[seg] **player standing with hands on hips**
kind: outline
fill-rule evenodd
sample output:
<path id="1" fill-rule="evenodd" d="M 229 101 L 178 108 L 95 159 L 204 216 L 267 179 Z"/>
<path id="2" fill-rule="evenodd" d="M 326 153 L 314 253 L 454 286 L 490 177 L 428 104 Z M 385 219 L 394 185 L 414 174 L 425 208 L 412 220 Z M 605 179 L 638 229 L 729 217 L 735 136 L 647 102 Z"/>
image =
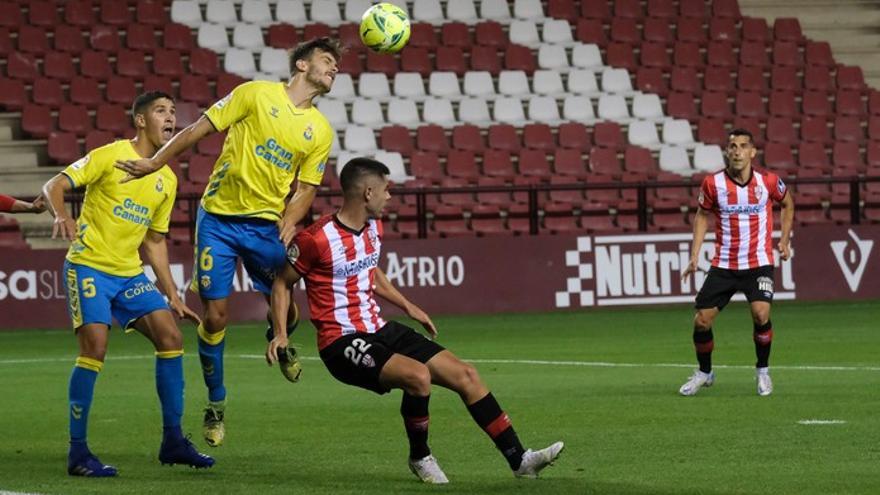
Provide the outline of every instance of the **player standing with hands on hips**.
<path id="1" fill-rule="evenodd" d="M 273 339 L 267 347 L 266 357 L 270 365 L 277 360 L 277 351 L 289 345 L 283 321 L 289 302 L 287 294 L 290 287 L 301 279 L 305 279 L 311 319 L 316 328 L 320 357 L 331 374 L 341 382 L 382 394 L 402 388 L 403 396 L 400 410 L 410 445 L 409 467 L 422 482 L 440 484 L 449 482 L 428 447 L 429 403 L 432 383 L 457 392 L 476 423 L 489 435 L 517 477 L 534 477 L 557 458 L 564 446 L 560 441 L 538 451 L 524 450 L 508 416 L 482 381 L 474 367 L 462 361 L 445 348 L 402 324 L 381 319 L 376 294 L 403 310 L 426 329 L 433 339 L 437 332 L 429 316 L 397 290 L 378 266 L 383 234 L 381 214 L 390 196 L 387 166 L 372 159 L 354 158 L 343 167 L 340 177 L 344 202 L 338 213 L 324 217 L 297 234 L 287 253 L 287 263 L 275 279 L 272 292 Z"/>
<path id="2" fill-rule="evenodd" d="M 314 105 L 313 99 L 329 92 L 336 77 L 341 50 L 338 41 L 328 38 L 317 38 L 301 44 L 289 54 L 291 77 L 289 82 L 252 81 L 243 84 L 209 108 L 199 120 L 177 134 L 151 158 L 118 162 L 117 167 L 136 178 L 151 173 L 213 132 L 229 130 L 201 201 L 196 224 L 193 289 L 199 293 L 204 309 L 203 322 L 198 328 L 198 342 L 204 380 L 208 389 L 208 403 L 205 411 L 203 435 L 209 446 L 220 446 L 225 438 L 226 391 L 223 370 L 224 342 L 228 317 L 228 301 L 238 258 L 242 260 L 257 289 L 269 299 L 274 274 L 285 264 L 285 248 L 293 238 L 296 226 L 306 215 L 321 183 L 334 135 L 330 124 Z M 282 349 L 282 370 L 287 380 L 298 381 L 301 369 L 293 348 Z M 290 303 L 286 323 L 288 333 L 292 332 L 298 321 L 296 305 Z M 293 198 L 284 204 L 294 180 L 299 181 Z"/>
<path id="3" fill-rule="evenodd" d="M 781 236 L 777 246 L 783 261 L 791 257 L 790 242 L 794 213 L 792 194 L 781 179 L 772 172 L 759 172 L 751 166 L 757 153 L 751 133 L 740 128 L 730 131 L 726 154 L 727 168 L 705 178 L 701 186 L 694 222 L 693 240 L 690 260 L 682 275 L 682 280 L 696 272 L 700 250 L 708 227 L 708 215 L 715 214 L 715 253 L 710 270 L 696 298 L 693 337 L 699 368 L 679 390 L 681 395 L 690 396 L 714 383 L 715 376 L 711 366 L 711 356 L 714 346 L 712 325 L 715 318 L 737 291 L 743 292 L 749 302 L 753 324 L 753 337 L 757 359 L 756 366 L 757 394 L 768 397 L 773 390 L 768 364 L 773 333 L 770 312 L 774 289 L 773 214 L 773 203 L 781 203 Z"/>

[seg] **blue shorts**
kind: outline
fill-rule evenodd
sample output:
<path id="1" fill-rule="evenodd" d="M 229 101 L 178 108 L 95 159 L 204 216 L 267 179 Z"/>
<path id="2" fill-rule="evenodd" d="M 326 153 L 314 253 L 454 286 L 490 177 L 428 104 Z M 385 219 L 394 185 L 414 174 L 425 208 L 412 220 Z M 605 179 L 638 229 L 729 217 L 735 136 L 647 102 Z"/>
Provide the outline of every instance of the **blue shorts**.
<path id="1" fill-rule="evenodd" d="M 194 272 L 191 288 L 203 298 L 211 300 L 227 298 L 231 291 L 238 258 L 240 257 L 256 289 L 267 295 L 271 295 L 272 282 L 276 272 L 285 265 L 286 253 L 283 243 L 279 240 L 279 230 L 275 222 L 264 219 L 217 215 L 207 212 L 200 207 L 198 212 L 196 226 Z"/>
<path id="2" fill-rule="evenodd" d="M 64 266 L 65 285 L 68 303 L 68 310 L 74 330 L 85 324 L 100 323 L 111 326 L 111 315 L 123 328 L 128 331 L 137 319 L 158 310 L 169 310 L 168 306 L 164 298 L 157 288 L 143 273 L 130 277 L 114 276 L 90 267 L 65 261 Z"/>

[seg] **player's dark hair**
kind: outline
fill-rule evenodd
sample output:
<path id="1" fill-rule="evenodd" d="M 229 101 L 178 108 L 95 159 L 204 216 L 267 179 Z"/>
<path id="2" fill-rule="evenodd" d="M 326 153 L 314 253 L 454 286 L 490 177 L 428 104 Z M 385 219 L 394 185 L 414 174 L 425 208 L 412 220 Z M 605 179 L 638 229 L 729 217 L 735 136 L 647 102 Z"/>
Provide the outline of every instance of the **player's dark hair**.
<path id="1" fill-rule="evenodd" d="M 150 91 L 143 93 L 136 97 L 132 105 L 132 119 L 135 115 L 144 113 L 154 101 L 161 98 L 165 98 L 174 101 L 174 98 L 166 93 L 161 91 Z"/>
<path id="2" fill-rule="evenodd" d="M 390 174 L 390 171 L 386 165 L 373 159 L 362 157 L 358 157 L 350 160 L 345 164 L 340 173 L 340 181 L 343 192 L 347 197 L 351 193 L 356 192 L 356 188 L 365 177 L 372 176 L 382 178 Z"/>
<path id="3" fill-rule="evenodd" d="M 294 49 L 289 52 L 289 66 L 291 75 L 297 73 L 296 62 L 299 60 L 308 60 L 317 48 L 332 55 L 338 63 L 344 51 L 344 49 L 339 40 L 328 37 L 319 37 L 299 44 Z"/>
<path id="4" fill-rule="evenodd" d="M 745 136 L 749 138 L 750 144 L 754 144 L 754 138 L 751 132 L 745 129 L 741 128 L 733 128 L 728 134 L 728 139 L 732 138 L 736 136 Z"/>

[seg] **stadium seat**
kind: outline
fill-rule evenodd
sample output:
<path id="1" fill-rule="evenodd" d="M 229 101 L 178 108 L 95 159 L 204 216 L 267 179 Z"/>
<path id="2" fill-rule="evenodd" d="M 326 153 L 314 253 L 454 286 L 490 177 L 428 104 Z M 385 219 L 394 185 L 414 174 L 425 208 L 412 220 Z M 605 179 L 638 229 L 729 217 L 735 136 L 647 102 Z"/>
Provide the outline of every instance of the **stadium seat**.
<path id="1" fill-rule="evenodd" d="M 361 74 L 358 83 L 358 95 L 363 98 L 382 98 L 389 97 L 391 93 L 388 77 L 383 73 L 376 73 L 369 72 Z"/>
<path id="2" fill-rule="evenodd" d="M 789 117 L 796 117 L 800 113 L 796 104 L 794 92 L 790 91 L 773 91 L 770 95 L 768 105 L 770 115 L 774 116 Z"/>
<path id="3" fill-rule="evenodd" d="M 551 175 L 550 164 L 544 150 L 528 149 L 520 150 L 518 160 L 519 172 L 522 176 L 531 177 L 535 177 L 545 181 L 549 181 Z"/>
<path id="4" fill-rule="evenodd" d="M 96 22 L 95 13 L 92 7 L 92 2 L 88 0 L 72 0 L 64 3 L 64 12 L 63 16 L 65 24 L 84 27 L 93 26 Z"/>
<path id="5" fill-rule="evenodd" d="M 61 106 L 58 115 L 58 128 L 60 131 L 73 133 L 79 136 L 84 136 L 91 127 L 91 120 L 89 116 L 87 107 L 78 105 L 66 104 Z"/>
<path id="6" fill-rule="evenodd" d="M 383 73 L 388 77 L 393 77 L 394 74 L 400 71 L 398 60 L 392 56 L 379 54 L 372 51 L 367 51 L 365 68 L 367 72 L 376 72 Z"/>
<path id="7" fill-rule="evenodd" d="M 467 65 L 463 50 L 459 47 L 451 47 L 441 46 L 436 48 L 434 63 L 437 71 L 446 72 L 452 72 L 461 77 L 467 70 Z M 477 70 L 483 70 L 477 67 L 489 59 L 480 58 L 488 55 L 493 57 L 489 63 L 494 63 L 497 68 L 493 73 L 497 73 L 500 68 L 500 62 L 494 48 L 484 47 L 474 47 L 471 60 L 471 67 Z"/>
<path id="8" fill-rule="evenodd" d="M 476 44 L 491 47 L 502 50 L 506 48 L 509 43 L 509 39 L 500 23 L 493 21 L 484 21 L 477 24 L 475 27 L 474 39 Z"/>
<path id="9" fill-rule="evenodd" d="M 297 26 L 305 25 L 308 21 L 303 0 L 279 0 L 276 5 L 275 14 L 275 21 Z"/>
<path id="10" fill-rule="evenodd" d="M 355 124 L 371 127 L 378 127 L 384 124 L 384 120 L 382 110 L 379 101 L 372 99 L 359 98 L 353 102 L 351 114 L 351 122 Z"/>
<path id="11" fill-rule="evenodd" d="M 674 91 L 669 93 L 667 100 L 666 115 L 677 118 L 690 120 L 694 120 L 698 118 L 699 114 L 696 107 L 696 98 L 694 94 Z"/>
<path id="12" fill-rule="evenodd" d="M 824 144 L 829 144 L 832 142 L 831 131 L 828 125 L 826 117 L 806 117 L 801 120 L 800 132 L 801 134 L 801 139 L 805 141 L 818 142 Z"/>
<path id="13" fill-rule="evenodd" d="M 241 5 L 241 21 L 262 26 L 267 26 L 273 22 L 268 0 L 244 0 Z"/>
<path id="14" fill-rule="evenodd" d="M 477 17 L 476 7 L 473 0 L 448 0 L 446 3 L 446 18 L 450 20 L 472 23 Z"/>
<path id="15" fill-rule="evenodd" d="M 264 45 L 262 32 L 260 26 L 253 24 L 235 24 L 233 31 L 233 37 L 232 46 L 247 49 L 254 51 L 261 49 Z"/>
<path id="16" fill-rule="evenodd" d="M 513 97 L 500 97 L 495 99 L 493 107 L 493 119 L 502 123 L 519 123 L 526 119 L 521 100 Z"/>
<path id="17" fill-rule="evenodd" d="M 731 107 L 725 93 L 708 91 L 702 94 L 700 109 L 700 113 L 707 117 L 713 117 L 725 119 L 729 119 L 732 115 Z"/>
<path id="18" fill-rule="evenodd" d="M 133 24 L 126 27 L 125 45 L 128 50 L 153 52 L 159 47 L 154 33 L 153 26 L 138 24 Z M 187 30 L 187 37 L 189 35 Z"/>
<path id="19" fill-rule="evenodd" d="M 425 100 L 423 108 L 423 116 L 422 120 L 427 123 L 435 124 L 443 126 L 452 126 L 456 121 L 452 106 L 449 100 L 432 97 Z"/>
<path id="20" fill-rule="evenodd" d="M 459 106 L 459 121 L 473 123 L 481 125 L 486 125 L 491 122 L 491 118 L 487 101 L 485 99 L 477 97 L 469 97 L 461 100 Z"/>
<path id="21" fill-rule="evenodd" d="M 734 80 L 731 76 L 731 68 L 727 67 L 717 67 L 709 66 L 704 70 L 703 87 L 706 91 L 728 93 L 733 93 L 735 90 L 735 84 Z M 697 94 L 701 94 L 700 88 L 695 91 L 688 91 Z M 688 82 L 693 85 L 693 80 Z M 677 91 L 685 91 L 683 88 Z M 740 69 L 746 69 L 744 66 Z"/>
<path id="22" fill-rule="evenodd" d="M 413 175 L 418 178 L 428 180 L 438 185 L 447 176 L 442 169 L 438 155 L 432 152 L 419 151 L 412 154 L 410 161 L 410 169 Z"/>
<path id="23" fill-rule="evenodd" d="M 295 27 L 288 24 L 274 24 L 268 28 L 266 39 L 266 45 L 274 48 L 283 49 L 288 49 L 296 45 L 299 41 L 299 36 Z"/>
<path id="24" fill-rule="evenodd" d="M 708 118 L 700 118 L 697 127 L 697 141 L 708 144 L 714 144 L 722 146 L 726 145 L 728 139 L 724 121 L 720 119 Z"/>
<path id="25" fill-rule="evenodd" d="M 607 68 L 602 71 L 601 80 L 601 87 L 603 92 L 610 93 L 628 93 L 632 92 L 632 87 L 628 69 Z"/>
<path id="26" fill-rule="evenodd" d="M 663 76 L 664 70 L 657 68 L 650 68 L 642 67 L 637 70 L 635 82 L 636 89 L 643 92 L 656 94 L 665 98 L 668 94 L 670 85 Z M 695 80 L 696 76 L 694 72 Z"/>
<path id="27" fill-rule="evenodd" d="M 568 73 L 567 82 L 567 88 L 570 93 L 583 94 L 596 94 L 600 92 L 596 79 L 592 71 L 587 69 L 573 69 Z"/>
<path id="28" fill-rule="evenodd" d="M 531 93 L 527 76 L 524 71 L 516 71 L 504 70 L 500 72 L 498 79 L 498 93 L 502 95 L 513 96 L 521 96 Z"/>
<path id="29" fill-rule="evenodd" d="M 71 164 L 80 158 L 83 154 L 76 135 L 72 133 L 60 132 L 53 132 L 48 135 L 47 151 L 49 158 L 58 164 L 65 165 Z"/>
<path id="30" fill-rule="evenodd" d="M 679 145 L 685 146 L 693 144 L 693 135 L 691 130 L 690 123 L 686 120 L 674 119 L 664 121 L 662 128 L 662 136 L 664 144 Z"/>
<path id="31" fill-rule="evenodd" d="M 514 153 L 519 151 L 522 146 L 519 136 L 515 127 L 509 124 L 495 124 L 488 127 L 487 140 L 489 148 L 508 151 Z"/>
<path id="32" fill-rule="evenodd" d="M 416 0 L 413 2 L 412 19 L 422 22 L 434 23 L 441 23 L 444 19 L 443 11 L 439 0 Z"/>
<path id="33" fill-rule="evenodd" d="M 558 71 L 552 70 L 537 70 L 533 75 L 533 79 L 532 81 L 534 93 L 542 95 L 560 95 L 564 93 L 564 89 L 561 75 Z"/>
<path id="34" fill-rule="evenodd" d="M 589 168 L 592 173 L 618 177 L 622 174 L 622 168 L 615 149 L 597 147 L 590 150 L 589 158 Z"/>
<path id="35" fill-rule="evenodd" d="M 415 150 L 415 145 L 408 129 L 401 125 L 393 125 L 384 127 L 380 130 L 379 141 L 379 148 L 389 151 L 395 151 L 400 153 L 404 156 L 409 156 L 413 154 Z M 420 175 L 413 170 L 414 175 L 418 176 Z"/>
<path id="36" fill-rule="evenodd" d="M 480 132 L 480 128 L 472 124 L 465 124 L 454 127 L 452 131 L 451 143 L 452 147 L 456 149 L 477 152 L 482 151 L 486 145 Z"/>
<path id="37" fill-rule="evenodd" d="M 569 121 L 589 123 L 595 120 L 594 110 L 589 97 L 583 96 L 568 96 L 564 98 L 563 107 L 563 118 Z"/>
<path id="38" fill-rule="evenodd" d="M 763 42 L 755 41 L 750 41 L 744 40 L 740 48 L 739 59 L 739 63 L 744 66 L 751 66 L 765 68 L 769 67 L 770 63 L 766 48 Z"/>
<path id="39" fill-rule="evenodd" d="M 861 126 L 861 118 L 853 116 L 838 115 L 833 122 L 834 138 L 837 142 L 853 142 L 860 143 L 865 141 L 865 133 Z"/>
<path id="40" fill-rule="evenodd" d="M 609 33 L 610 39 L 616 43 L 633 44 L 639 44 L 642 40 L 642 36 L 639 30 L 636 19 L 620 17 L 614 17 L 611 21 Z"/>
<path id="41" fill-rule="evenodd" d="M 28 12 L 27 25 L 49 28 L 59 24 L 58 19 L 58 15 L 55 3 L 50 1 L 32 1 L 28 3 Z M 17 7 L 11 2 L 9 2 L 0 7 L 0 15 L 3 19 L 0 24 L 11 27 L 23 27 L 25 23 L 20 19 L 24 11 Z"/>
<path id="42" fill-rule="evenodd" d="M 6 73 L 8 77 L 22 80 L 26 82 L 31 82 L 39 76 L 39 72 L 37 58 L 32 55 L 19 52 L 14 52 L 9 54 L 7 60 Z M 48 74 L 44 74 L 48 77 L 52 77 Z M 47 57 L 52 54 L 47 54 Z"/>
<path id="43" fill-rule="evenodd" d="M 836 85 L 839 90 L 851 90 L 862 91 L 866 88 L 862 69 L 858 66 L 849 66 L 841 65 L 837 67 L 836 80 Z"/>
<path id="44" fill-rule="evenodd" d="M 65 101 L 65 97 L 60 82 L 54 79 L 44 78 L 41 77 L 34 80 L 31 90 L 31 101 L 36 104 L 53 108 L 59 108 Z"/>
<path id="45" fill-rule="evenodd" d="M 820 66 L 807 66 L 804 70 L 804 77 L 803 81 L 805 90 L 819 91 L 827 93 L 835 90 L 834 81 L 828 68 Z"/>
<path id="46" fill-rule="evenodd" d="M 89 42 L 91 48 L 98 51 L 111 53 L 115 53 L 121 48 L 121 43 L 117 27 L 113 26 L 99 25 L 94 25 L 90 31 Z"/>
<path id="47" fill-rule="evenodd" d="M 764 151 L 764 163 L 766 167 L 775 172 L 783 172 L 796 168 L 792 151 L 790 146 L 786 144 L 776 143 L 771 142 L 766 144 Z"/>
<path id="48" fill-rule="evenodd" d="M 25 25 L 19 28 L 17 43 L 19 51 L 38 55 L 42 55 L 49 51 L 49 43 L 47 34 L 44 29 L 35 26 Z"/>
<path id="49" fill-rule="evenodd" d="M 716 145 L 706 145 L 698 144 L 694 151 L 693 167 L 698 171 L 703 171 L 713 173 L 725 168 L 725 163 L 722 149 Z"/>
<path id="50" fill-rule="evenodd" d="M 534 121 L 544 123 L 557 123 L 560 119 L 559 110 L 555 98 L 548 96 L 531 96 L 528 101 L 528 119 Z M 625 109 L 625 101 L 624 106 Z"/>
<path id="51" fill-rule="evenodd" d="M 653 68 L 668 69 L 671 65 L 670 57 L 664 44 L 651 42 L 645 42 L 641 47 L 639 60 L 642 67 Z"/>
<path id="52" fill-rule="evenodd" d="M 225 26 L 217 24 L 210 24 L 206 23 L 201 25 L 198 30 L 197 37 L 198 46 L 204 48 L 209 49 L 215 52 L 222 53 L 229 49 L 230 45 Z"/>
<path id="53" fill-rule="evenodd" d="M 225 138 L 225 135 L 221 133 L 213 133 L 201 139 L 196 145 L 196 149 L 200 154 L 210 156 L 217 157 L 221 153 Z"/>
<path id="54" fill-rule="evenodd" d="M 549 0 L 547 4 L 547 16 L 556 19 L 563 19 L 573 23 L 578 19 L 577 7 L 575 4 L 574 0 Z"/>
<path id="55" fill-rule="evenodd" d="M 616 42 L 610 42 L 605 49 L 605 60 L 608 65 L 613 67 L 622 68 L 635 71 L 638 66 L 635 57 L 634 45 Z"/>
<path id="56" fill-rule="evenodd" d="M 416 73 L 423 77 L 428 77 L 433 70 L 433 64 L 429 55 L 428 49 L 417 47 L 411 47 L 402 52 L 400 60 L 401 70 L 405 72 Z M 464 64 L 462 59 L 461 63 Z"/>
<path id="57" fill-rule="evenodd" d="M 625 138 L 622 132 L 620 125 L 616 122 L 601 121 L 596 123 L 593 128 L 593 142 L 597 146 L 614 149 L 623 149 L 625 145 Z"/>
<path id="58" fill-rule="evenodd" d="M 550 127 L 544 124 L 528 124 L 523 127 L 523 145 L 528 148 L 542 150 L 548 152 L 552 152 L 556 147 L 556 141 Z"/>
<path id="59" fill-rule="evenodd" d="M 699 44 L 686 42 L 676 42 L 673 51 L 673 62 L 676 66 L 697 67 L 703 67 L 705 64 L 701 53 Z M 724 59 L 719 57 L 719 59 L 715 61 L 716 63 Z"/>
<path id="60" fill-rule="evenodd" d="M 163 2 L 157 1 L 138 1 L 135 10 L 135 18 L 137 23 L 144 25 L 148 25 L 157 27 L 167 25 L 170 20 L 164 8 Z"/>
<path id="61" fill-rule="evenodd" d="M 375 159 L 386 165 L 390 169 L 389 179 L 394 182 L 404 182 L 413 178 L 413 177 L 407 174 L 401 153 L 378 150 L 375 154 Z"/>
<path id="62" fill-rule="evenodd" d="M 782 117 L 771 117 L 767 120 L 766 131 L 766 136 L 768 141 L 782 143 L 792 145 L 796 143 L 797 139 L 795 128 L 793 122 L 790 118 Z"/>
<path id="63" fill-rule="evenodd" d="M 238 21 L 233 0 L 208 0 L 205 13 L 205 21 L 224 26 L 234 26 Z"/>
<path id="64" fill-rule="evenodd" d="M 353 125 L 345 128 L 344 141 L 345 150 L 351 152 L 360 153 L 371 152 L 377 149 L 375 136 L 371 128 Z"/>
<path id="65" fill-rule="evenodd" d="M 686 149 L 679 146 L 663 146 L 660 151 L 659 160 L 659 166 L 661 170 L 667 171 L 679 174 L 690 174 L 693 170 L 690 165 L 690 161 Z"/>
<path id="66" fill-rule="evenodd" d="M 472 182 L 482 177 L 478 167 L 474 152 L 470 151 L 453 149 L 449 151 L 446 164 L 446 174 L 451 177 L 461 178 Z"/>
<path id="67" fill-rule="evenodd" d="M 449 143 L 442 126 L 436 125 L 423 125 L 418 128 L 416 132 L 416 146 L 419 150 L 426 151 L 435 152 L 442 155 L 447 153 L 449 149 Z"/>
<path id="68" fill-rule="evenodd" d="M 193 28 L 197 28 L 204 22 L 202 16 L 200 7 L 197 0 L 174 0 L 171 4 L 171 9 L 170 13 L 172 22 L 185 25 Z"/>
<path id="69" fill-rule="evenodd" d="M 628 134 L 627 139 L 630 144 L 638 146 L 649 147 L 659 146 L 660 142 L 656 127 L 653 121 L 640 120 L 631 123 L 628 127 Z"/>
<path id="70" fill-rule="evenodd" d="M 593 44 L 585 44 L 581 43 L 575 45 L 572 49 L 572 66 L 577 68 L 598 70 L 604 66 L 600 51 L 597 45 Z"/>
<path id="71" fill-rule="evenodd" d="M 130 119 L 126 112 L 126 108 L 120 105 L 102 104 L 97 107 L 95 122 L 95 129 L 111 132 L 118 136 L 124 135 L 132 126 Z M 178 109 L 182 102 L 177 102 Z"/>
<path id="72" fill-rule="evenodd" d="M 248 50 L 237 48 L 231 48 L 226 51 L 224 58 L 224 71 L 235 74 L 245 78 L 251 78 L 257 73 L 256 64 L 252 52 Z"/>
<path id="73" fill-rule="evenodd" d="M 805 50 L 805 62 L 807 65 L 816 66 L 832 67 L 836 64 L 832 55 L 830 46 L 828 42 L 820 42 L 810 41 L 806 43 Z"/>
<path id="74" fill-rule="evenodd" d="M 527 20 L 516 19 L 511 22 L 509 28 L 508 35 L 511 43 L 527 46 L 537 46 L 541 41 L 538 31 L 537 25 L 533 21 Z"/>
<path id="75" fill-rule="evenodd" d="M 24 106 L 29 103 L 29 101 L 25 86 L 22 81 L 5 78 L 0 78 L 0 106 L 7 111 L 21 111 Z"/>
<path id="76" fill-rule="evenodd" d="M 88 153 L 94 149 L 114 141 L 115 136 L 112 132 L 96 130 L 92 130 L 87 133 L 85 137 L 85 152 Z"/>
<path id="77" fill-rule="evenodd" d="M 805 116 L 817 116 L 826 117 L 832 114 L 830 102 L 826 93 L 817 91 L 804 91 L 802 99 L 802 110 Z"/>
<path id="78" fill-rule="evenodd" d="M 85 106 L 90 108 L 94 108 L 104 101 L 104 97 L 101 93 L 99 85 L 96 80 L 80 77 L 75 77 L 70 81 L 69 92 L 69 98 L 71 103 Z M 127 104 L 131 104 L 132 98 Z M 59 96 L 61 96 L 59 87 Z M 36 81 L 34 87 L 36 89 Z"/>
<path id="79" fill-rule="evenodd" d="M 659 96 L 652 94 L 636 94 L 632 101 L 632 111 L 633 117 L 640 119 L 657 120 L 664 118 L 662 106 Z"/>
<path id="80" fill-rule="evenodd" d="M 516 19 L 539 19 L 545 17 L 541 1 L 539 0 L 514 0 L 513 5 L 513 14 Z"/>
<path id="81" fill-rule="evenodd" d="M 737 93 L 735 101 L 735 112 L 738 117 L 750 117 L 763 119 L 766 118 L 766 112 L 761 94 L 756 92 L 742 91 Z"/>
<path id="82" fill-rule="evenodd" d="M 565 48 L 561 45 L 541 44 L 538 51 L 538 66 L 543 69 L 561 69 L 569 67 L 570 65 Z M 535 71 L 533 59 L 530 55 L 521 49 L 526 48 L 511 44 L 506 52 L 505 67 L 513 69 L 518 68 L 531 73 Z M 516 53 L 516 57 L 512 56 Z"/>
<path id="83" fill-rule="evenodd" d="M 622 95 L 616 94 L 602 94 L 598 101 L 597 113 L 599 118 L 605 120 L 611 120 L 621 122 L 628 121 L 630 118 L 629 110 L 625 99 Z"/>
<path id="84" fill-rule="evenodd" d="M 579 18 L 576 23 L 575 34 L 575 39 L 579 42 L 589 44 L 598 45 L 603 47 L 608 44 L 608 38 L 606 35 L 603 21 L 596 19 Z"/>
<path id="85" fill-rule="evenodd" d="M 426 96 L 424 83 L 420 74 L 413 72 L 400 72 L 395 75 L 393 84 L 395 96 L 416 99 L 421 99 Z M 457 78 L 456 80 L 456 88 L 457 86 Z"/>
<path id="86" fill-rule="evenodd" d="M 578 179 L 584 178 L 588 174 L 587 163 L 583 159 L 580 150 L 574 149 L 567 149 L 563 148 L 555 150 L 553 162 L 555 173 L 561 176 L 566 176 Z"/>
<path id="87" fill-rule="evenodd" d="M 510 153 L 504 150 L 487 149 L 483 156 L 483 174 L 488 177 L 495 177 L 510 180 L 514 178 L 515 174 Z"/>
<path id="88" fill-rule="evenodd" d="M 799 68 L 803 66 L 804 62 L 803 57 L 796 42 L 776 41 L 774 43 L 772 47 L 772 59 L 775 66 L 794 66 Z"/>
<path id="89" fill-rule="evenodd" d="M 867 114 L 867 110 L 865 102 L 862 98 L 862 93 L 857 90 L 841 90 L 836 93 L 835 102 L 836 110 L 838 115 L 854 116 L 863 117 Z"/>
<path id="90" fill-rule="evenodd" d="M 649 149 L 638 146 L 627 146 L 624 155 L 624 168 L 626 172 L 639 173 L 644 174 L 649 178 L 656 175 L 657 169 L 655 161 Z"/>
<path id="91" fill-rule="evenodd" d="M 50 133 L 56 128 L 49 108 L 43 106 L 27 103 L 22 108 L 22 115 L 21 120 L 22 130 L 31 136 L 38 139 L 46 139 Z"/>
<path id="92" fill-rule="evenodd" d="M 674 43 L 675 38 L 670 27 L 669 19 L 649 17 L 643 20 L 642 37 L 646 42 L 658 43 L 668 47 Z"/>
<path id="93" fill-rule="evenodd" d="M 860 152 L 858 143 L 854 142 L 836 142 L 833 147 L 832 156 L 832 161 L 835 169 L 840 169 L 845 168 L 863 170 L 865 169 L 865 163 Z"/>
<path id="94" fill-rule="evenodd" d="M 331 126 L 336 127 L 346 127 L 349 123 L 348 113 L 344 102 L 339 100 L 327 99 L 322 99 L 318 101 L 317 106 L 319 110 L 327 119 Z"/>
<path id="95" fill-rule="evenodd" d="M 560 125 L 558 129 L 558 138 L 560 147 L 570 149 L 579 153 L 584 151 L 588 151 L 592 145 L 592 141 L 586 126 L 580 123 L 574 122 L 567 122 Z"/>

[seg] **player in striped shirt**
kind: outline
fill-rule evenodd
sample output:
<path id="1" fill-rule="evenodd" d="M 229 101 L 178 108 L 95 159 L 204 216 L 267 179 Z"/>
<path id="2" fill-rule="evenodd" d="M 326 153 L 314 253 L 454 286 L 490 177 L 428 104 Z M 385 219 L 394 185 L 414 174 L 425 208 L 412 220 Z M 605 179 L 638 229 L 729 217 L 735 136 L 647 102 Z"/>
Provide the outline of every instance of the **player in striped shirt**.
<path id="1" fill-rule="evenodd" d="M 32 202 L 24 201 L 7 195 L 0 194 L 0 213 L 43 213 L 46 209 L 45 199 L 41 196 L 39 196 Z"/>
<path id="2" fill-rule="evenodd" d="M 457 392 L 475 421 L 492 438 L 517 477 L 532 477 L 555 460 L 563 448 L 562 441 L 538 451 L 524 450 L 507 415 L 483 383 L 475 369 L 435 342 L 436 328 L 428 315 L 399 292 L 378 266 L 383 234 L 381 213 L 390 197 L 387 166 L 371 159 L 356 158 L 345 164 L 340 176 L 344 196 L 342 208 L 335 214 L 324 217 L 297 235 L 288 253 L 288 263 L 275 279 L 272 290 L 272 307 L 274 338 L 267 347 L 266 357 L 270 365 L 277 360 L 277 351 L 289 345 L 284 323 L 290 301 L 286 294 L 294 282 L 305 279 L 311 319 L 316 328 L 321 359 L 331 374 L 341 382 L 383 394 L 395 388 L 403 390 L 401 411 L 410 445 L 409 467 L 425 483 L 448 483 L 447 478 L 432 455 L 427 443 L 429 418 L 428 405 L 432 382 Z M 431 336 L 431 341 L 407 326 L 393 321 L 383 321 L 374 295 L 378 295 L 405 311 L 407 315 L 421 324 Z"/>
<path id="3" fill-rule="evenodd" d="M 696 298 L 693 337 L 699 368 L 680 389 L 681 394 L 687 396 L 694 395 L 703 387 L 713 385 L 714 377 L 711 367 L 711 354 L 714 347 L 712 325 L 715 318 L 736 292 L 743 291 L 749 303 L 754 326 L 753 338 L 757 357 L 756 370 L 757 391 L 760 396 L 771 395 L 773 387 L 768 370 L 768 363 L 773 333 L 770 315 L 774 287 L 773 216 L 773 202 L 781 205 L 781 236 L 777 246 L 783 260 L 790 258 L 790 239 L 794 213 L 794 203 L 792 195 L 781 178 L 771 172 L 754 170 L 751 163 L 757 153 L 751 133 L 742 129 L 735 129 L 730 132 L 726 151 L 727 161 L 726 169 L 704 178 L 698 200 L 699 207 L 695 215 L 693 240 L 690 260 L 682 275 L 683 280 L 698 269 L 698 256 L 708 227 L 710 214 L 714 216 L 715 228 L 715 255 L 706 279 Z"/>

